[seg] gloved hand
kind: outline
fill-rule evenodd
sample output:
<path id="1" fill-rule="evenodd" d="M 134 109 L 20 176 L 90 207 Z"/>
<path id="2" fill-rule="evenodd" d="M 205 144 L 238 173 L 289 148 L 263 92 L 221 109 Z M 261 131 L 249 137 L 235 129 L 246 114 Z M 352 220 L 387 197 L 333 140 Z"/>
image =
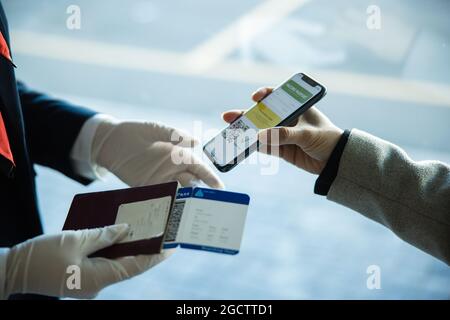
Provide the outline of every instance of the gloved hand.
<path id="1" fill-rule="evenodd" d="M 260 151 L 270 154 L 275 154 L 294 165 L 311 173 L 320 174 L 327 162 L 334 148 L 342 135 L 343 130 L 334 125 L 326 116 L 314 107 L 313 107 L 300 116 L 295 126 L 289 127 L 277 127 L 259 131 L 258 137 L 260 144 Z M 256 103 L 272 92 L 273 88 L 261 88 L 252 95 L 252 98 Z M 239 110 L 232 110 L 224 113 L 222 116 L 225 121 L 231 123 L 245 111 Z"/>
<path id="2" fill-rule="evenodd" d="M 190 185 L 196 181 L 201 181 L 214 188 L 223 188 L 223 184 L 214 172 L 189 150 L 198 143 L 194 138 L 176 129 L 152 122 L 147 122 L 106 120 L 99 124 L 93 140 L 92 151 L 92 159 L 94 163 L 109 170 L 129 186 L 138 186 L 161 183 L 176 180 L 184 186 Z"/>
<path id="3" fill-rule="evenodd" d="M 162 261 L 169 255 L 171 251 L 165 251 L 161 254 L 132 256 L 117 259 L 95 258 L 88 258 L 89 255 L 103 248 L 110 246 L 119 241 L 127 235 L 129 227 L 124 223 L 103 228 L 72 231 L 64 231 L 55 235 L 42 235 L 19 244 L 11 248 L 8 254 L 6 272 L 6 297 L 15 293 L 30 293 L 61 297 L 86 298 L 94 298 L 100 290 L 111 284 L 130 278 L 143 272 Z M 67 285 L 69 278 L 74 272 L 69 266 L 79 267 L 80 275 L 79 289 Z"/>

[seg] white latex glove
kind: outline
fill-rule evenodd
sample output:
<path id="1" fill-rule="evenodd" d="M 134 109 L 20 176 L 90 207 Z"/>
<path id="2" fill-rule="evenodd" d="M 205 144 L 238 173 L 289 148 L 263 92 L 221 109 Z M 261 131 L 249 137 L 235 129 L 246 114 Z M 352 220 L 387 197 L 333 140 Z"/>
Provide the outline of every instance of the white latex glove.
<path id="1" fill-rule="evenodd" d="M 127 235 L 129 227 L 125 224 L 120 224 L 103 228 L 72 231 L 64 231 L 55 235 L 42 235 L 19 244 L 11 248 L 8 254 L 6 272 L 6 297 L 15 293 L 30 293 L 61 297 L 86 298 L 94 298 L 100 290 L 111 284 L 130 278 L 143 272 L 162 261 L 169 255 L 171 251 L 165 251 L 161 254 L 132 256 L 117 259 L 95 258 L 88 258 L 88 255 L 117 242 Z M 81 274 L 79 290 L 75 288 L 69 289 L 67 283 L 72 274 L 74 270 L 66 269 L 70 266 L 78 266 Z"/>
<path id="2" fill-rule="evenodd" d="M 223 188 L 223 184 L 214 172 L 189 150 L 198 143 L 196 139 L 179 130 L 156 123 L 149 122 L 127 121 L 122 122 L 111 119 L 100 123 L 94 136 L 92 148 L 92 161 L 97 165 L 105 168 L 113 173 L 124 182 L 131 186 L 140 186 L 177 180 L 184 186 L 190 185 L 197 181 L 201 181 L 214 188 Z M 177 160 L 183 155 L 183 163 L 175 163 L 172 159 L 173 154 Z"/>

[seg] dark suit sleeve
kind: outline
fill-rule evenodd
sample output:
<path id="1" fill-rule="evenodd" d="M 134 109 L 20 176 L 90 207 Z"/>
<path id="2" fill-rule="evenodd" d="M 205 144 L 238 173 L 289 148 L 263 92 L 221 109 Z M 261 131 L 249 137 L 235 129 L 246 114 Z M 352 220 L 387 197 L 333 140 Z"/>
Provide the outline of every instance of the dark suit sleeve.
<path id="1" fill-rule="evenodd" d="M 70 154 L 73 145 L 82 127 L 86 120 L 95 115 L 94 111 L 81 107 L 75 106 L 63 101 L 52 98 L 47 95 L 34 91 L 29 88 L 19 81 L 17 84 L 24 118 L 26 135 L 31 158 L 32 162 L 55 169 L 59 171 L 67 176 L 84 184 L 88 184 L 91 181 L 78 175 L 73 169 Z"/>

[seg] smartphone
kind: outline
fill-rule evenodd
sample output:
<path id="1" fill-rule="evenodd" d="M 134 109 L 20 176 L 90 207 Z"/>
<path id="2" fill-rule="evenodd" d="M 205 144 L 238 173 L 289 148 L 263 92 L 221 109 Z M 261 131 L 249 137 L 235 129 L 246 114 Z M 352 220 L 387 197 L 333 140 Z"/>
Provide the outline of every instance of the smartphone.
<path id="1" fill-rule="evenodd" d="M 259 130 L 277 126 L 287 126 L 293 124 L 297 118 L 324 97 L 326 93 L 326 88 L 305 74 L 301 73 L 297 73 L 272 91 L 273 92 L 257 103 L 212 139 L 204 145 L 203 151 L 219 171 L 224 172 L 228 172 L 240 163 L 258 148 L 258 144 L 257 134 Z"/>

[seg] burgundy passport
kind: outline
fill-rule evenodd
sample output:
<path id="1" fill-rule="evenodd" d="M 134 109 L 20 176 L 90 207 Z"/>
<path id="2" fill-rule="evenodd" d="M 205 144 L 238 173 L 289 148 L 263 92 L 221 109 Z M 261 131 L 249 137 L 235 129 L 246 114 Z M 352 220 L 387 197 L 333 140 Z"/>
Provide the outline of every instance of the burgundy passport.
<path id="1" fill-rule="evenodd" d="M 172 209 L 177 193 L 178 183 L 176 181 L 161 184 L 139 187 L 135 187 L 110 191 L 96 192 L 75 195 L 70 208 L 64 225 L 62 230 L 74 230 L 103 227 L 115 224 L 119 208 L 123 205 L 154 199 L 171 197 L 168 218 Z M 115 244 L 107 248 L 102 249 L 92 254 L 91 257 L 96 257 L 115 258 L 143 254 L 153 254 L 160 253 L 162 248 L 164 237 L 164 233 L 155 237 L 134 241 Z M 167 221 L 164 221 L 164 225 L 167 225 Z"/>

